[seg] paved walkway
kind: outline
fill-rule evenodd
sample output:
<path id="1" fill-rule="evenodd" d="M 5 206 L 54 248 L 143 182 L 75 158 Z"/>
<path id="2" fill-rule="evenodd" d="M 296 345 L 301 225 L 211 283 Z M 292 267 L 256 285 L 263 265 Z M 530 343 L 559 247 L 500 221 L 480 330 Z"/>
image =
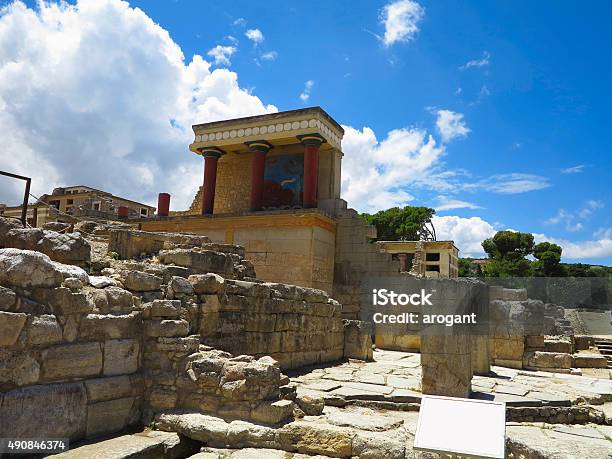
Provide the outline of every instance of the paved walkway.
<path id="1" fill-rule="evenodd" d="M 409 404 L 421 402 L 420 381 L 421 377 L 420 354 L 382 350 L 375 350 L 373 363 L 353 360 L 336 366 L 316 369 L 291 379 L 298 384 L 298 392 L 314 392 L 325 399 L 328 406 L 344 406 L 354 401 L 388 402 Z M 500 401 L 506 402 L 507 406 L 569 406 L 581 402 L 600 404 L 606 401 L 612 402 L 612 380 L 562 374 L 518 370 L 493 366 L 491 376 L 474 376 L 472 382 L 472 398 Z"/>

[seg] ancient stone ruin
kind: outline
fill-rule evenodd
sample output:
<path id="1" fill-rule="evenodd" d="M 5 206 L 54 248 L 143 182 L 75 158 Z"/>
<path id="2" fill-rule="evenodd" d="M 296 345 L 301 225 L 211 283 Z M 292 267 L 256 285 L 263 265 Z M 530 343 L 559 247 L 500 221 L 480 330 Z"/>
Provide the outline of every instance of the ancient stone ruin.
<path id="1" fill-rule="evenodd" d="M 554 338 L 544 336 L 562 324 L 554 321 L 558 311 L 527 298 L 524 291 L 490 287 L 476 281 L 438 280 L 438 290 L 449 308 L 469 312 L 486 305 L 491 329 L 477 337 L 462 333 L 460 327 L 445 335 L 419 333 L 402 341 L 383 334 L 367 320 L 343 319 L 343 306 L 322 290 L 259 280 L 242 247 L 211 242 L 208 237 L 182 233 L 146 232 L 102 222 L 80 224 L 81 232 L 23 229 L 3 218 L 0 223 L 0 294 L 0 438 L 67 437 L 74 448 L 59 457 L 185 457 L 204 458 L 277 457 L 400 458 L 417 457 L 412 448 L 421 396 L 427 393 L 507 401 L 507 451 L 515 457 L 560 457 L 568 451 L 589 451 L 589 457 L 609 457 L 612 396 L 610 380 L 570 375 L 578 367 L 604 367 L 605 356 L 580 351 L 594 348 L 590 337 Z M 384 346 L 373 350 L 372 335 Z M 418 284 L 420 278 L 408 277 L 403 281 Z M 541 434 L 537 422 L 550 426 Z"/>

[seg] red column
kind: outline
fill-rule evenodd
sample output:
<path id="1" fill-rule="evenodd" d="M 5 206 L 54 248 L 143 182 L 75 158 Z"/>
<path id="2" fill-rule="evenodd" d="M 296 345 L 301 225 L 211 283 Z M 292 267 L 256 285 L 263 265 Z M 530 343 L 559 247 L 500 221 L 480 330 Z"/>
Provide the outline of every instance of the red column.
<path id="1" fill-rule="evenodd" d="M 213 214 L 216 182 L 217 170 L 217 163 L 222 153 L 219 149 L 202 149 L 201 154 L 204 158 L 204 175 L 202 201 L 202 215 L 209 215 Z"/>
<path id="2" fill-rule="evenodd" d="M 166 217 L 169 215 L 170 199 L 170 194 L 166 193 L 159 193 L 158 198 L 157 215 L 161 217 Z"/>
<path id="3" fill-rule="evenodd" d="M 256 211 L 261 210 L 263 202 L 266 154 L 273 146 L 267 142 L 262 140 L 263 141 L 255 141 L 246 143 L 252 153 L 251 166 L 251 184 L 250 207 L 251 211 Z"/>
<path id="4" fill-rule="evenodd" d="M 320 135 L 316 134 L 308 135 L 297 136 L 304 146 L 304 162 L 303 195 L 303 208 L 312 208 L 317 207 L 318 170 L 318 163 L 319 149 L 321 144 L 324 140 Z"/>

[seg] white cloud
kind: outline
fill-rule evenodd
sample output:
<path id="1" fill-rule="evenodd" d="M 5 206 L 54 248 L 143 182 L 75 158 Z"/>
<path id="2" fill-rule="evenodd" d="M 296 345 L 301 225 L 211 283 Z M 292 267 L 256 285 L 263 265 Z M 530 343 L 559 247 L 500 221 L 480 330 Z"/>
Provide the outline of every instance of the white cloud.
<path id="1" fill-rule="evenodd" d="M 437 211 L 441 211 L 457 209 L 480 209 L 481 207 L 473 203 L 457 199 L 452 198 L 445 196 L 437 196 L 438 203 L 434 206 Z"/>
<path id="2" fill-rule="evenodd" d="M 604 207 L 604 203 L 597 200 L 588 200 L 581 208 L 574 212 L 569 212 L 562 208 L 558 210 L 556 215 L 547 219 L 544 223 L 550 225 L 564 224 L 566 230 L 570 232 L 575 232 L 584 228 L 583 222 L 589 219 L 595 211 Z"/>
<path id="3" fill-rule="evenodd" d="M 300 95 L 299 94 L 300 99 L 304 102 L 307 102 L 310 98 L 311 92 L 315 82 L 312 80 L 307 80 L 304 85 L 304 89 Z"/>
<path id="4" fill-rule="evenodd" d="M 482 57 L 479 59 L 475 59 L 471 60 L 464 64 L 459 67 L 460 70 L 465 70 L 471 68 L 477 68 L 489 66 L 491 54 L 487 51 L 484 51 Z"/>
<path id="5" fill-rule="evenodd" d="M 456 216 L 433 216 L 432 221 L 436 231 L 437 240 L 452 240 L 459 249 L 461 257 L 483 257 L 485 254 L 481 245 L 482 241 L 494 235 L 497 231 L 490 223 L 479 217 L 464 218 Z"/>
<path id="6" fill-rule="evenodd" d="M 462 185 L 462 189 L 475 191 L 484 190 L 501 194 L 517 194 L 546 188 L 550 186 L 549 180 L 545 177 L 532 174 L 518 173 L 509 173 L 507 174 L 497 174 L 490 177 Z"/>
<path id="7" fill-rule="evenodd" d="M 371 128 L 364 127 L 361 131 L 349 126 L 344 126 L 345 132 L 343 147 L 342 195 L 352 206 L 360 211 L 373 212 L 395 206 L 403 206 L 414 199 L 406 190 L 412 188 L 430 188 L 445 190 L 451 187 L 447 181 L 449 174 L 440 170 L 440 159 L 444 152 L 444 148 L 437 145 L 435 140 L 423 130 L 412 128 L 397 129 L 389 132 L 384 140 L 379 141 Z"/>
<path id="8" fill-rule="evenodd" d="M 585 165 L 580 164 L 582 165 L 577 165 L 575 166 L 562 169 L 559 171 L 563 174 L 571 174 L 580 173 L 584 172 Z"/>
<path id="9" fill-rule="evenodd" d="M 534 238 L 537 243 L 546 241 L 560 245 L 562 248 L 562 260 L 580 260 L 598 258 L 605 258 L 612 257 L 612 239 L 610 234 L 602 234 L 602 239 L 597 239 L 575 242 L 557 238 L 549 237 L 544 234 L 538 234 L 534 233 Z"/>
<path id="10" fill-rule="evenodd" d="M 249 29 L 245 32 L 245 36 L 250 40 L 254 42 L 256 45 L 262 42 L 263 42 L 264 38 L 263 34 L 259 29 L 255 28 L 256 29 Z"/>
<path id="11" fill-rule="evenodd" d="M 418 25 L 425 13 L 424 8 L 416 2 L 411 0 L 399 0 L 385 5 L 380 14 L 380 21 L 384 24 L 385 32 L 382 41 L 385 46 L 390 46 L 395 43 L 409 41 L 414 38 L 419 29 Z"/>
<path id="12" fill-rule="evenodd" d="M 202 159 L 188 151 L 187 146 L 193 139 L 191 124 L 278 111 L 273 105 L 267 105 L 239 85 L 237 74 L 226 69 L 211 70 L 209 63 L 196 54 L 187 63 L 180 48 L 165 31 L 142 11 L 117 0 L 80 0 L 75 6 L 64 3 L 39 3 L 36 12 L 19 3 L 6 6 L 0 19 L 0 124 L 4 127 L 0 140 L 0 169 L 33 177 L 32 192 L 38 195 L 49 191 L 56 186 L 82 184 L 102 189 L 137 200 L 155 204 L 157 193 L 163 191 L 172 193 L 172 209 L 188 208 L 202 180 Z M 0 195 L 10 203 L 19 203 L 22 185 L 3 180 L 0 184 Z"/>
<path id="13" fill-rule="evenodd" d="M 236 26 L 245 26 L 247 22 L 245 18 L 240 17 L 233 21 L 233 25 Z"/>
<path id="14" fill-rule="evenodd" d="M 273 61 L 277 58 L 278 54 L 276 51 L 272 51 L 262 54 L 261 58 L 262 60 Z"/>
<path id="15" fill-rule="evenodd" d="M 211 56 L 213 58 L 216 65 L 223 65 L 227 66 L 231 65 L 230 57 L 237 51 L 237 48 L 232 46 L 226 46 L 218 45 L 208 51 L 207 55 Z"/>
<path id="16" fill-rule="evenodd" d="M 467 126 L 464 120 L 464 115 L 460 113 L 449 110 L 437 110 L 437 116 L 436 125 L 443 141 L 448 142 L 454 139 L 466 137 L 471 130 Z"/>

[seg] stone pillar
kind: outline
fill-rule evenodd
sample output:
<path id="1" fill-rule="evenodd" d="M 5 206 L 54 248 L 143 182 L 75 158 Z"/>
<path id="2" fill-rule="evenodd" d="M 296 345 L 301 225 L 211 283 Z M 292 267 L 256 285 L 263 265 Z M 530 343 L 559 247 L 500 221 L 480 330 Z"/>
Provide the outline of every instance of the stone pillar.
<path id="1" fill-rule="evenodd" d="M 198 150 L 204 158 L 204 175 L 202 199 L 202 215 L 209 215 L 213 214 L 217 170 L 217 164 L 218 160 L 224 153 L 223 151 L 215 147 L 207 147 Z"/>
<path id="2" fill-rule="evenodd" d="M 170 201 L 170 194 L 166 193 L 159 193 L 158 198 L 157 215 L 161 217 L 166 217 L 169 215 Z"/>
<path id="3" fill-rule="evenodd" d="M 469 398 L 471 390 L 471 381 L 473 373 L 472 364 L 472 337 L 468 326 L 455 324 L 452 328 L 441 324 L 421 326 L 422 394 Z M 427 291 L 433 292 L 431 299 L 432 306 L 423 306 L 423 313 L 446 314 L 468 314 L 474 310 L 474 293 L 470 282 L 460 282 L 448 279 L 419 279 L 420 286 Z"/>
<path id="4" fill-rule="evenodd" d="M 319 146 L 324 142 L 324 138 L 318 134 L 305 134 L 297 137 L 304 146 L 304 167 L 303 190 L 303 208 L 313 208 L 317 207 L 318 169 Z"/>
<path id="5" fill-rule="evenodd" d="M 265 163 L 267 152 L 273 147 L 270 143 L 264 140 L 257 140 L 259 141 L 245 142 L 252 154 L 251 163 L 251 186 L 250 207 L 251 211 L 256 211 L 261 210 L 263 202 L 265 169 Z"/>

